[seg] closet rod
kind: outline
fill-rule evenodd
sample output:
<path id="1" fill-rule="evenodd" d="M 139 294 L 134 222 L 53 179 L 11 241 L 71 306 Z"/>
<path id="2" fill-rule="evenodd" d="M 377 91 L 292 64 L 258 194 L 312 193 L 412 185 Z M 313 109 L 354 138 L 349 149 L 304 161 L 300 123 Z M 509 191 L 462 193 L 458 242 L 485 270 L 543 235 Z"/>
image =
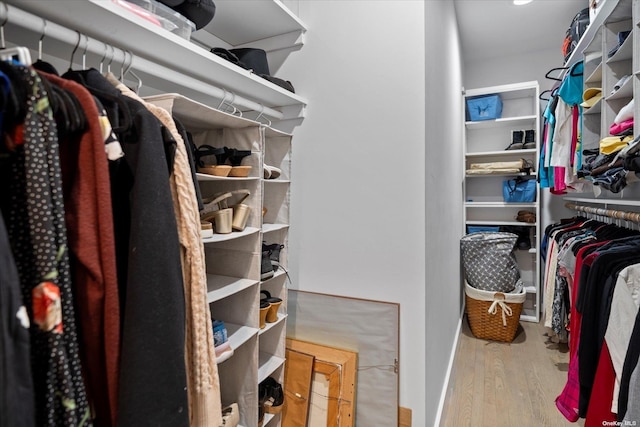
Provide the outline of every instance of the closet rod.
<path id="1" fill-rule="evenodd" d="M 127 61 L 131 61 L 131 69 L 144 74 L 143 83 L 153 80 L 158 80 L 180 87 L 212 97 L 234 106 L 258 112 L 277 120 L 284 119 L 284 113 L 245 98 L 232 92 L 201 81 L 133 54 L 133 58 L 127 58 Z M 43 27 L 43 19 L 46 20 L 46 37 L 44 41 L 46 47 L 46 39 L 52 38 L 69 46 L 69 57 L 71 57 L 71 52 L 78 42 L 78 32 L 3 2 L 0 6 L 0 23 L 5 22 L 40 35 Z M 105 55 L 106 43 L 83 34 L 76 57 L 83 52 L 95 54 L 101 57 Z M 11 41 L 11 34 L 7 33 L 5 37 Z M 125 51 L 115 46 L 121 52 Z"/>
<path id="2" fill-rule="evenodd" d="M 584 206 L 572 203 L 566 203 L 565 206 L 566 208 L 587 213 L 602 216 L 629 221 L 633 222 L 640 223 L 640 213 L 636 212 L 622 211 L 610 209 L 599 208 Z"/>

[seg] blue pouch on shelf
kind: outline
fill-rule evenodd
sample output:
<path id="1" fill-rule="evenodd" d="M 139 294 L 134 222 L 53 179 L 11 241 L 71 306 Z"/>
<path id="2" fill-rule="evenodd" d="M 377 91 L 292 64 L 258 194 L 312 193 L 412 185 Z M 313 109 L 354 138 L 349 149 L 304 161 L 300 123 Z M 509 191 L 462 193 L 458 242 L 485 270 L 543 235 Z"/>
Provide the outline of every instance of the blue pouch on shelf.
<path id="1" fill-rule="evenodd" d="M 506 203 L 530 203 L 535 202 L 536 196 L 536 189 L 537 183 L 534 177 L 518 177 L 503 181 L 503 198 Z"/>
<path id="2" fill-rule="evenodd" d="M 501 227 L 497 226 L 486 226 L 480 225 L 478 226 L 467 226 L 467 234 L 482 232 L 499 232 Z"/>
<path id="3" fill-rule="evenodd" d="M 487 95 L 467 98 L 466 102 L 467 106 L 467 113 L 470 121 L 474 121 L 493 120 L 501 117 L 502 111 L 502 100 L 498 94 L 494 94 L 492 95 Z"/>

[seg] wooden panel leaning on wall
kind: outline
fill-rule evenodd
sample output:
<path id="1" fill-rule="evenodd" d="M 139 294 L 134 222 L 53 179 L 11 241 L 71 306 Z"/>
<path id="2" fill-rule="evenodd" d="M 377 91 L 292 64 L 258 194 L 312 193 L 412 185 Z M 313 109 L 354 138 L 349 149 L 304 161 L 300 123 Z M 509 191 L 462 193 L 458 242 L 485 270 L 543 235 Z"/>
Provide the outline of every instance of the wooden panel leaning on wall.
<path id="1" fill-rule="evenodd" d="M 308 418 L 308 423 L 326 418 L 327 427 L 351 427 L 355 425 L 354 418 L 357 363 L 357 353 L 349 351 L 291 339 L 286 339 L 286 346 L 287 350 L 303 353 L 314 357 L 310 398 L 308 402 L 309 407 Z M 288 389 L 289 382 L 285 372 L 285 409 L 288 405 L 287 400 L 296 399 L 296 391 Z M 287 411 L 283 417 L 283 425 L 297 425 L 289 423 Z M 292 361 L 288 360 L 287 365 Z"/>

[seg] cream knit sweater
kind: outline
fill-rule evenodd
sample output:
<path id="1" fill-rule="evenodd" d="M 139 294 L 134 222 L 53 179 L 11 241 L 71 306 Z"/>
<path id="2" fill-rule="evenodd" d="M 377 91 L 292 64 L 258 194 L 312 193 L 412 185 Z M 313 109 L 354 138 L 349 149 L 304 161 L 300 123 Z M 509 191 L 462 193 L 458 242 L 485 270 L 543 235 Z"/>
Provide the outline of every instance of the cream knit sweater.
<path id="1" fill-rule="evenodd" d="M 156 116 L 169 131 L 177 142 L 173 173 L 170 178 L 170 182 L 181 247 L 181 257 L 184 283 L 186 318 L 186 343 L 185 356 L 191 427 L 218 427 L 222 425 L 222 412 L 219 379 L 215 353 L 211 318 L 206 296 L 207 288 L 204 249 L 200 232 L 200 220 L 196 196 L 184 141 L 178 131 L 170 113 L 162 108 L 146 102 L 122 83 L 112 74 L 108 74 L 107 79 L 125 95 L 137 100 Z"/>

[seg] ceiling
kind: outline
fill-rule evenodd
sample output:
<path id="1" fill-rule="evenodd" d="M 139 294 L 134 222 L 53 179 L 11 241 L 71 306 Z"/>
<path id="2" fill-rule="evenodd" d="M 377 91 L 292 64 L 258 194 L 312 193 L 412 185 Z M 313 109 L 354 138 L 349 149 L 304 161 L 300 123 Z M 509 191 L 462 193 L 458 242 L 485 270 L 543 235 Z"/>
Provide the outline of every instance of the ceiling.
<path id="1" fill-rule="evenodd" d="M 566 31 L 575 15 L 582 9 L 588 7 L 588 0 L 535 0 L 527 5 L 514 6 L 512 0 L 454 0 L 461 40 L 464 61 L 471 61 L 518 54 L 524 49 L 531 52 L 556 48 L 560 51 Z"/>

